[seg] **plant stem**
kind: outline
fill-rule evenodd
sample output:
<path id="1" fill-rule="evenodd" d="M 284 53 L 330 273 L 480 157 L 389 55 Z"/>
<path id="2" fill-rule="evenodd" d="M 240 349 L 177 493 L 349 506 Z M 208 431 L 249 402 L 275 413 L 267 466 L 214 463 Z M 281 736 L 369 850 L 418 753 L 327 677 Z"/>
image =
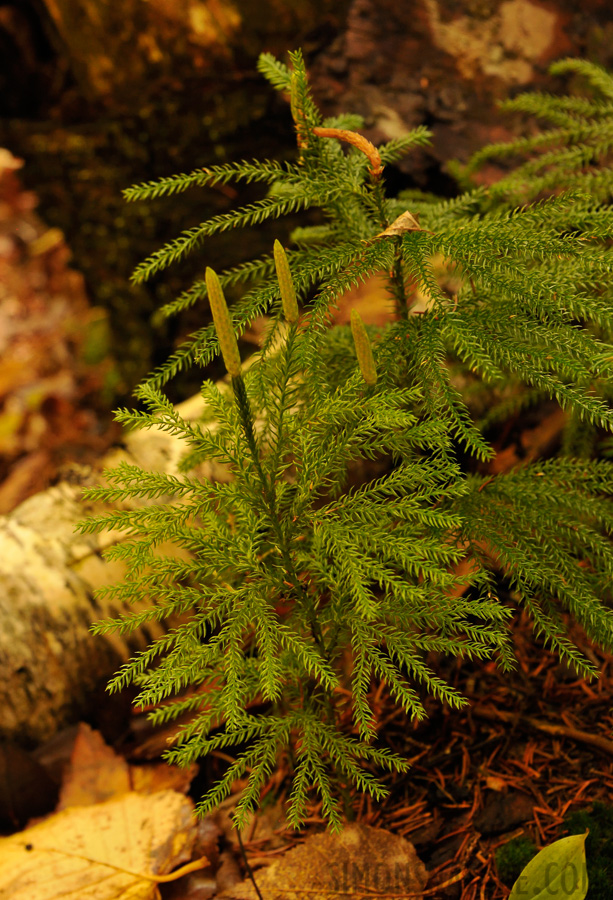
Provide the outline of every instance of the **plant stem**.
<path id="1" fill-rule="evenodd" d="M 395 297 L 397 314 L 400 319 L 408 320 L 408 305 L 405 286 L 401 245 L 401 236 L 394 239 L 396 243 L 394 258 L 394 267 L 390 277 L 390 287 Z"/>
<path id="2" fill-rule="evenodd" d="M 403 271 L 401 243 L 402 239 L 398 236 L 394 238 L 395 243 L 394 266 L 389 278 L 390 288 L 396 300 L 396 311 L 399 319 L 408 319 L 408 310 Z M 381 226 L 383 230 L 389 227 L 390 223 L 385 206 L 385 199 L 381 182 L 377 179 L 372 186 L 372 196 L 378 212 Z"/>
<path id="3" fill-rule="evenodd" d="M 263 497 L 272 528 L 275 534 L 285 569 L 286 578 L 298 595 L 307 614 L 313 637 L 317 644 L 324 659 L 328 659 L 326 652 L 325 644 L 313 606 L 300 581 L 294 567 L 287 545 L 286 538 L 277 514 L 274 485 L 269 481 L 262 467 L 253 424 L 253 418 L 242 375 L 232 377 L 232 385 L 243 428 L 252 457 L 255 466 L 261 481 L 263 492 Z"/>
<path id="4" fill-rule="evenodd" d="M 379 218 L 379 224 L 384 231 L 390 224 L 385 205 L 385 198 L 381 181 L 378 178 L 371 183 L 372 191 L 372 198 L 376 207 Z"/>
<path id="5" fill-rule="evenodd" d="M 248 875 L 253 885 L 259 900 L 263 900 L 263 898 L 255 878 L 254 874 L 247 857 L 239 827 L 237 827 L 237 837 L 241 853 Z"/>
<path id="6" fill-rule="evenodd" d="M 278 462 L 281 455 L 283 431 L 283 420 L 285 408 L 287 389 L 289 381 L 289 373 L 292 353 L 297 333 L 297 328 L 296 324 L 291 324 L 284 349 L 285 357 L 285 368 L 280 397 L 278 402 L 279 410 L 279 418 L 277 428 L 277 436 L 276 445 L 272 457 L 272 466 L 271 464 L 272 479 L 276 480 Z"/>

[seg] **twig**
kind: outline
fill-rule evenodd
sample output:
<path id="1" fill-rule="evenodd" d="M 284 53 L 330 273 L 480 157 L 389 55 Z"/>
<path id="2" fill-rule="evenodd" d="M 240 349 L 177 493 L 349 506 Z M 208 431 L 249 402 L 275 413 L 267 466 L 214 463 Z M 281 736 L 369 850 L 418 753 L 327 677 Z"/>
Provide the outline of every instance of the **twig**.
<path id="1" fill-rule="evenodd" d="M 259 900 L 264 900 L 258 886 L 252 869 L 248 860 L 242 839 L 240 828 L 237 827 L 237 837 L 242 857 L 249 877 L 253 885 Z"/>
<path id="2" fill-rule="evenodd" d="M 534 729 L 554 736 L 565 737 L 591 745 L 605 752 L 609 755 L 613 755 L 613 742 L 603 736 L 570 727 L 553 724 L 546 722 L 531 716 L 522 716 L 519 720 L 519 724 L 525 723 Z M 490 720 L 512 721 L 517 718 L 517 714 L 491 708 L 481 707 L 473 707 L 472 714 L 478 717 Z"/>

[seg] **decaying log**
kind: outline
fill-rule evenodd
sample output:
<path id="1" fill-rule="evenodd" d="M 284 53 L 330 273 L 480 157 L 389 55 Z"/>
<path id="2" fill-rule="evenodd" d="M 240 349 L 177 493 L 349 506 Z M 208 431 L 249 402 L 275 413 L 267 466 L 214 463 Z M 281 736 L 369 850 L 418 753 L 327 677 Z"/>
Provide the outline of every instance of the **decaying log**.
<path id="1" fill-rule="evenodd" d="M 113 449 L 96 468 L 74 468 L 72 476 L 46 491 L 30 497 L 9 514 L 0 518 L 0 734 L 29 744 L 41 742 L 91 709 L 93 693 L 137 647 L 142 647 L 156 633 L 154 625 L 125 639 L 115 634 L 94 637 L 89 630 L 92 621 L 122 612 L 115 601 L 111 604 L 93 598 L 94 588 L 122 579 L 126 568 L 117 561 L 105 561 L 100 554 L 104 548 L 122 537 L 118 531 L 93 536 L 75 533 L 75 524 L 90 514 L 114 507 L 82 500 L 82 487 L 101 483 L 101 469 L 114 467 L 123 459 L 151 470 L 174 474 L 185 447 L 182 441 L 156 428 L 127 434 L 122 448 Z M 191 421 L 201 416 L 203 399 L 198 395 L 176 407 L 183 417 Z M 199 470 L 200 477 L 226 480 L 229 474 L 213 463 L 205 463 Z"/>

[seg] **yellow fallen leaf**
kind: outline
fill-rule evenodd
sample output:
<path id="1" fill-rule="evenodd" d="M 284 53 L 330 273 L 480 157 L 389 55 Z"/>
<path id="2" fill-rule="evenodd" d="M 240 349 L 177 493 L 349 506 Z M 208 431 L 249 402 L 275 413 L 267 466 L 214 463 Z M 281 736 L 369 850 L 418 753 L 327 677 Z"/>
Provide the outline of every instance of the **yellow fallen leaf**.
<path id="1" fill-rule="evenodd" d="M 24 831 L 0 840 L 0 900 L 134 900 L 155 900 L 159 895 L 156 882 L 170 880 L 163 875 L 190 858 L 196 834 L 190 799 L 173 791 L 163 791 L 151 795 L 127 794 L 103 804 L 67 809 Z M 205 860 L 186 865 L 180 874 L 205 866 Z"/>
<path id="2" fill-rule="evenodd" d="M 130 776 L 133 790 L 139 793 L 153 793 L 169 789 L 185 794 L 199 770 L 197 764 L 193 763 L 186 767 L 180 767 L 163 762 L 152 762 L 143 764 L 130 766 Z"/>
<path id="3" fill-rule="evenodd" d="M 352 309 L 356 309 L 366 325 L 387 325 L 395 316 L 395 306 L 394 299 L 390 292 L 387 279 L 380 275 L 374 275 L 361 284 L 348 291 L 337 300 L 338 308 L 331 311 L 334 324 L 339 325 L 349 325 Z"/>

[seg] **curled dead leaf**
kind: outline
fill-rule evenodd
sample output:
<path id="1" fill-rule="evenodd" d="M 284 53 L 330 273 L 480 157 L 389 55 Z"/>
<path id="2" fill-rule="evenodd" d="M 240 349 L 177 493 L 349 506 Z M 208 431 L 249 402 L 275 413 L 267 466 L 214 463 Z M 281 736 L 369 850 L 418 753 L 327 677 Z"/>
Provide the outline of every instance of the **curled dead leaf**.
<path id="1" fill-rule="evenodd" d="M 420 226 L 416 217 L 407 210 L 399 216 L 382 232 L 374 236 L 377 238 L 385 236 L 396 236 L 411 231 L 420 231 L 424 230 Z"/>

